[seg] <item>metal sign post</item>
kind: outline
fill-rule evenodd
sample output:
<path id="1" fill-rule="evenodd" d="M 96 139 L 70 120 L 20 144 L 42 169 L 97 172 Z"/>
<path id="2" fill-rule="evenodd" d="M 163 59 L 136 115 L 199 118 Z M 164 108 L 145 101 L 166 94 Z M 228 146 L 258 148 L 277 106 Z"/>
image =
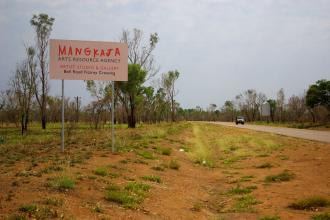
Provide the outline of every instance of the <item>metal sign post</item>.
<path id="1" fill-rule="evenodd" d="M 114 153 L 116 151 L 115 146 L 115 135 L 114 131 L 115 133 L 114 122 L 114 114 L 115 110 L 114 101 L 114 87 L 115 81 L 112 81 L 112 102 L 111 106 L 112 116 L 112 152 Z"/>
<path id="2" fill-rule="evenodd" d="M 64 152 L 64 81 L 62 78 L 62 123 L 61 138 L 61 151 Z"/>

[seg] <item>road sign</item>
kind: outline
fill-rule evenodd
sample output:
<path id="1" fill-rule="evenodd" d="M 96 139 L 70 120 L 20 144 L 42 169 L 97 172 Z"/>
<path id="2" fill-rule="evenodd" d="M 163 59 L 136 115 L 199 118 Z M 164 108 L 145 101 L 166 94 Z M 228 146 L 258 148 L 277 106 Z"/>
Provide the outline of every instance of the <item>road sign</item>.
<path id="1" fill-rule="evenodd" d="M 62 79 L 62 130 L 61 134 L 62 138 L 61 143 L 61 150 L 64 151 L 64 80 L 97 80 L 112 81 L 112 103 L 111 107 L 112 115 L 112 151 L 115 152 L 114 127 L 114 81 L 128 81 L 128 47 L 126 43 L 112 42 L 88 41 L 50 39 L 50 63 L 49 70 L 51 79 Z"/>
<path id="2" fill-rule="evenodd" d="M 266 102 L 262 104 L 261 107 L 261 115 L 264 116 L 270 116 L 270 104 L 267 102 Z"/>
<path id="3" fill-rule="evenodd" d="M 76 80 L 94 80 L 117 81 L 127 81 L 128 77 L 128 49 L 127 44 L 123 43 L 115 42 L 85 41 L 73 40 L 66 40 L 50 39 L 50 78 L 53 79 Z"/>

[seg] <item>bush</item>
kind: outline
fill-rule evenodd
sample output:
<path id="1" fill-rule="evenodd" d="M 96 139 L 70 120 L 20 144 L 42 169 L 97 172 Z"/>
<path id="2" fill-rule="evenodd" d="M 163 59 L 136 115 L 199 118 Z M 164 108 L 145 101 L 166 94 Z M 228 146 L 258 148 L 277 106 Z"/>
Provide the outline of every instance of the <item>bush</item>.
<path id="1" fill-rule="evenodd" d="M 151 160 L 155 159 L 154 155 L 152 155 L 154 154 L 148 151 L 141 151 L 143 152 L 139 152 L 138 155 L 146 159 L 151 159 Z"/>
<path id="2" fill-rule="evenodd" d="M 265 163 L 264 163 L 256 167 L 257 168 L 263 169 L 266 168 L 272 168 L 272 167 L 271 163 L 267 162 Z"/>
<path id="3" fill-rule="evenodd" d="M 236 202 L 234 206 L 234 210 L 238 212 L 254 211 L 254 208 L 253 210 L 252 205 L 255 205 L 261 203 L 252 196 L 250 195 L 246 195 L 241 197 L 240 197 Z"/>
<path id="4" fill-rule="evenodd" d="M 49 182 L 49 186 L 54 189 L 61 191 L 70 190 L 68 189 L 73 189 L 75 186 L 75 182 L 71 179 L 67 177 L 63 176 L 62 177 L 58 177 L 54 179 Z"/>
<path id="5" fill-rule="evenodd" d="M 137 199 L 132 196 L 126 191 L 121 191 L 123 190 L 117 191 L 112 190 L 108 191 L 105 198 L 109 201 L 111 201 L 120 204 L 125 206 L 123 207 L 133 208 L 138 201 Z"/>
<path id="6" fill-rule="evenodd" d="M 276 175 L 272 175 L 268 176 L 265 178 L 265 182 L 278 182 L 289 181 L 293 179 L 294 178 L 294 174 L 290 172 L 286 171 L 284 171 L 281 173 Z"/>
<path id="7" fill-rule="evenodd" d="M 312 197 L 311 197 L 299 200 L 298 201 L 293 203 L 289 205 L 289 209 L 290 208 L 298 210 L 312 210 L 319 207 L 325 207 L 329 205 L 330 203 L 327 199 L 324 198 L 319 196 L 314 196 Z"/>
<path id="8" fill-rule="evenodd" d="M 16 213 L 11 215 L 6 219 L 9 220 L 26 220 L 26 217 L 25 216 L 21 214 L 16 214 Z"/>
<path id="9" fill-rule="evenodd" d="M 330 214 L 328 213 L 321 213 L 319 214 L 313 215 L 312 218 L 314 220 L 330 220 Z"/>
<path id="10" fill-rule="evenodd" d="M 107 169 L 103 167 L 98 167 L 100 168 L 96 168 L 94 171 L 95 176 L 96 175 L 103 176 L 107 176 L 108 174 L 108 173 Z"/>
<path id="11" fill-rule="evenodd" d="M 260 220 L 280 220 L 280 217 L 278 216 L 266 216 L 264 217 L 258 219 Z"/>
<path id="12" fill-rule="evenodd" d="M 152 175 L 150 176 L 146 176 L 140 177 L 144 180 L 145 180 L 153 182 L 161 183 L 161 180 L 159 176 L 156 176 Z"/>
<path id="13" fill-rule="evenodd" d="M 180 168 L 180 164 L 176 161 L 178 160 L 171 160 L 169 163 L 169 168 L 177 170 Z"/>
<path id="14" fill-rule="evenodd" d="M 150 186 L 146 184 L 135 182 L 130 182 L 132 183 L 128 183 L 122 190 L 119 186 L 113 184 L 109 185 L 106 189 L 107 191 L 105 196 L 106 200 L 114 202 L 119 204 L 127 208 L 136 208 L 136 206 L 142 202 L 146 196 L 146 192 L 150 189 Z"/>
<path id="15" fill-rule="evenodd" d="M 37 205 L 33 204 L 25 204 L 23 205 L 22 205 L 19 207 L 19 211 L 24 212 L 32 213 L 36 211 L 37 209 Z"/>
<path id="16" fill-rule="evenodd" d="M 171 148 L 163 147 L 159 147 L 158 146 L 157 151 L 163 155 L 169 156 L 171 153 Z"/>

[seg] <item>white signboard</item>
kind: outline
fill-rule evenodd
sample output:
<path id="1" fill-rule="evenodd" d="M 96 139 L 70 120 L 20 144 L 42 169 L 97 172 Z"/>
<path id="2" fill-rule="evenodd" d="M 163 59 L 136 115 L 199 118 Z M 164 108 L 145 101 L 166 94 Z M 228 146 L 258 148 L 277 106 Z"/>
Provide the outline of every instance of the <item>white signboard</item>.
<path id="1" fill-rule="evenodd" d="M 270 104 L 267 102 L 266 102 L 262 104 L 261 107 L 261 115 L 264 116 L 270 116 Z"/>

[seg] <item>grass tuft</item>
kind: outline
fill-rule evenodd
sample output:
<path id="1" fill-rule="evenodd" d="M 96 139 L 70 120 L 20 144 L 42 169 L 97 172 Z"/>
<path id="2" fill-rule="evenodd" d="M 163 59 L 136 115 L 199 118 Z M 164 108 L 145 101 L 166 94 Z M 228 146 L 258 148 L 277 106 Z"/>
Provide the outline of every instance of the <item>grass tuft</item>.
<path id="1" fill-rule="evenodd" d="M 63 204 L 63 199 L 51 198 L 46 198 L 43 203 L 47 205 L 58 206 L 62 206 Z"/>
<path id="2" fill-rule="evenodd" d="M 276 215 L 277 216 L 265 216 L 258 219 L 260 220 L 280 220 L 280 217 Z"/>
<path id="3" fill-rule="evenodd" d="M 165 167 L 163 166 L 155 166 L 153 167 L 150 168 L 157 171 L 164 171 L 165 169 Z"/>
<path id="4" fill-rule="evenodd" d="M 138 153 L 138 155 L 146 159 L 150 159 L 151 160 L 156 159 L 154 156 L 152 152 L 146 151 L 142 151 Z"/>
<path id="5" fill-rule="evenodd" d="M 316 214 L 312 216 L 312 219 L 315 220 L 330 220 L 330 213 L 319 213 L 321 214 Z"/>
<path id="6" fill-rule="evenodd" d="M 36 211 L 37 209 L 37 205 L 33 204 L 24 204 L 19 207 L 19 211 L 23 212 L 32 213 Z"/>
<path id="7" fill-rule="evenodd" d="M 69 178 L 70 177 L 60 176 L 62 177 L 57 177 L 50 181 L 48 184 L 51 188 L 56 189 L 54 190 L 65 191 L 70 189 L 74 189 L 75 185 L 75 181 Z"/>
<path id="8" fill-rule="evenodd" d="M 271 163 L 268 162 L 261 164 L 255 167 L 261 169 L 268 168 L 272 168 L 273 167 Z"/>
<path id="9" fill-rule="evenodd" d="M 203 206 L 204 205 L 200 202 L 196 202 L 193 204 L 193 208 L 192 206 L 191 210 L 196 212 L 200 212 Z"/>
<path id="10" fill-rule="evenodd" d="M 135 182 L 131 182 L 129 183 L 125 186 L 125 190 L 127 190 L 138 194 L 148 191 L 151 187 L 148 185 L 143 183 Z"/>
<path id="11" fill-rule="evenodd" d="M 156 149 L 160 154 L 168 156 L 171 155 L 171 150 L 172 152 L 171 148 L 165 147 L 157 147 L 157 149 Z"/>
<path id="12" fill-rule="evenodd" d="M 148 192 L 150 188 L 150 186 L 146 184 L 142 183 L 134 182 L 130 182 L 122 189 L 118 186 L 113 184 L 109 185 L 106 189 L 107 191 L 105 196 L 106 200 L 114 202 L 119 204 L 126 208 L 136 208 L 138 204 L 139 204 L 143 201 L 146 196 L 146 192 Z"/>
<path id="13" fill-rule="evenodd" d="M 298 210 L 313 210 L 320 207 L 325 207 L 329 205 L 330 205 L 330 204 L 329 200 L 319 196 L 313 196 L 311 197 L 299 200 L 289 205 L 289 209 L 290 208 Z"/>
<path id="14" fill-rule="evenodd" d="M 176 170 L 178 170 L 180 167 L 180 165 L 177 160 L 171 160 L 169 163 L 169 168 Z"/>
<path id="15" fill-rule="evenodd" d="M 243 188 L 240 187 L 240 185 L 238 185 L 234 188 L 230 189 L 227 193 L 233 195 L 239 195 L 251 193 L 253 189 L 256 189 L 256 186 L 247 187 Z"/>
<path id="16" fill-rule="evenodd" d="M 103 167 L 98 167 L 100 168 L 96 168 L 94 171 L 95 176 L 96 175 L 103 176 L 103 177 L 108 175 L 108 173 L 107 168 Z"/>
<path id="17" fill-rule="evenodd" d="M 238 199 L 234 205 L 234 211 L 239 212 L 251 212 L 255 211 L 252 206 L 261 203 L 252 196 L 250 195 L 246 195 L 239 198 Z"/>
<path id="18" fill-rule="evenodd" d="M 281 173 L 276 175 L 270 175 L 265 177 L 265 182 L 280 182 L 289 181 L 293 179 L 294 178 L 294 174 L 291 172 L 285 170 Z"/>
<path id="19" fill-rule="evenodd" d="M 24 215 L 15 213 L 13 214 L 9 216 L 8 216 L 7 220 L 26 220 L 27 219 Z"/>
<path id="20" fill-rule="evenodd" d="M 159 176 L 149 175 L 151 176 L 142 176 L 141 178 L 144 180 L 151 181 L 152 182 L 161 183 L 161 180 Z"/>

